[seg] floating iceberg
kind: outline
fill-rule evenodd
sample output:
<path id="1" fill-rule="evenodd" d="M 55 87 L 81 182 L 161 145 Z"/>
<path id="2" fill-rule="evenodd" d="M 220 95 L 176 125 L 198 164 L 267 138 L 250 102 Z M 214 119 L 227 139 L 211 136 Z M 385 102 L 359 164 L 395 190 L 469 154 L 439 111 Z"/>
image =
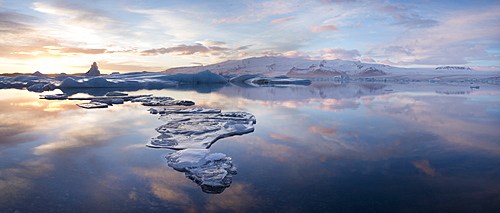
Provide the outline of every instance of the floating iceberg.
<path id="1" fill-rule="evenodd" d="M 63 100 L 68 99 L 68 95 L 63 93 L 64 94 L 60 94 L 44 95 L 40 95 L 40 99 L 57 100 Z"/>
<path id="2" fill-rule="evenodd" d="M 183 100 L 166 100 L 164 101 L 154 101 L 146 102 L 142 103 L 142 105 L 147 106 L 169 106 L 178 105 L 187 106 L 191 106 L 195 104 L 193 101 Z"/>
<path id="3" fill-rule="evenodd" d="M 84 74 L 82 75 L 85 76 L 100 76 L 100 70 L 99 72 L 97 64 L 98 63 L 94 62 L 93 63 L 91 66 L 90 70 L 88 71 Z"/>
<path id="4" fill-rule="evenodd" d="M 128 96 L 128 94 L 114 91 L 110 92 L 109 92 L 104 95 L 105 96 Z"/>
<path id="5" fill-rule="evenodd" d="M 205 109 L 201 108 L 197 108 L 194 110 L 173 110 L 169 111 L 165 109 L 162 111 L 160 119 L 166 122 L 166 123 L 155 129 L 160 135 L 152 139 L 146 146 L 156 148 L 168 148 L 177 150 L 190 148 L 193 149 L 208 148 L 216 141 L 221 138 L 237 135 L 245 134 L 254 131 L 254 125 L 256 122 L 255 116 L 246 112 L 227 112 L 223 113 L 217 112 L 212 108 Z M 157 110 L 150 110 L 154 114 L 161 112 Z"/>
<path id="6" fill-rule="evenodd" d="M 193 108 L 166 108 L 158 110 L 158 109 L 151 108 L 147 111 L 150 111 L 151 114 L 162 114 L 181 113 L 219 113 L 222 111 L 221 110 L 216 108 L 202 107 L 195 107 Z"/>
<path id="7" fill-rule="evenodd" d="M 185 173 L 186 177 L 190 179 L 201 186 L 203 192 L 207 193 L 216 194 L 222 193 L 232 182 L 232 175 L 237 174 L 237 169 L 233 164 L 231 158 L 222 153 L 210 153 L 208 149 L 187 149 L 178 151 L 177 151 L 166 156 L 168 166 L 173 168 L 178 171 Z"/>
<path id="8" fill-rule="evenodd" d="M 135 98 L 130 101 L 135 102 L 149 102 L 156 101 L 154 102 L 161 101 L 174 100 L 173 98 L 169 97 L 161 97 L 153 96 L 150 96 L 146 97 L 141 97 Z"/>
<path id="9" fill-rule="evenodd" d="M 76 105 L 83 108 L 91 109 L 94 108 L 107 108 L 108 106 L 108 104 L 99 102 L 92 102 L 92 101 L 88 103 L 81 103 Z"/>

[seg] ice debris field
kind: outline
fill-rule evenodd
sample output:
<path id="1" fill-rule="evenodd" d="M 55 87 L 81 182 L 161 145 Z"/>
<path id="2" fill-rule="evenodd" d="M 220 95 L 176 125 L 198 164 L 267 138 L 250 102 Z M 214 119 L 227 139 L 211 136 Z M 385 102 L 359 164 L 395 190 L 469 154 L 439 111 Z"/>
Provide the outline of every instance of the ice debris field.
<path id="1" fill-rule="evenodd" d="M 210 153 L 209 149 L 212 144 L 221 138 L 253 132 L 256 119 L 254 115 L 246 112 L 223 112 L 219 109 L 203 107 L 197 107 L 193 108 L 169 108 L 157 109 L 153 108 L 149 109 L 150 114 L 160 114 L 160 120 L 166 123 L 156 128 L 156 130 L 160 135 L 151 139 L 147 146 L 155 148 L 166 148 L 178 150 L 166 156 L 168 165 L 178 171 L 185 173 L 185 176 L 201 186 L 202 191 L 208 193 L 220 193 L 232 183 L 232 176 L 238 172 L 232 162 L 232 158 L 228 157 L 222 153 Z"/>
<path id="2" fill-rule="evenodd" d="M 223 192 L 232 182 L 232 176 L 238 173 L 231 158 L 222 153 L 210 153 L 209 149 L 211 145 L 222 138 L 254 132 L 255 116 L 247 112 L 222 112 L 218 108 L 198 107 L 189 108 L 151 108 L 147 110 L 152 114 L 160 116 L 159 120 L 165 123 L 155 129 L 160 135 L 152 138 L 146 145 L 152 148 L 168 148 L 176 151 L 166 156 L 168 166 L 184 173 L 186 177 L 199 185 L 203 192 L 215 194 Z M 188 106 L 195 105 L 194 101 L 184 100 L 175 100 L 170 97 L 160 97 L 149 95 L 142 95 L 130 96 L 126 93 L 116 92 L 108 92 L 105 96 L 74 98 L 65 94 L 41 95 L 40 98 L 51 100 L 87 100 L 91 102 L 76 104 L 83 108 L 105 108 L 114 104 L 122 104 L 127 101 L 140 103 L 145 106 Z"/>

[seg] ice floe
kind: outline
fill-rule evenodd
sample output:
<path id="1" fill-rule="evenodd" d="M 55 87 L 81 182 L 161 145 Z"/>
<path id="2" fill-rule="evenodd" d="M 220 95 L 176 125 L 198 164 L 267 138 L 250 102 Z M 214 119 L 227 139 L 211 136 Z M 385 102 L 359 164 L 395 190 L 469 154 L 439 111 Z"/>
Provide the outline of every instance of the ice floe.
<path id="1" fill-rule="evenodd" d="M 89 103 L 76 104 L 81 107 L 89 109 L 94 108 L 104 108 L 103 104 L 111 105 L 116 104 L 122 104 L 127 101 L 136 102 L 142 102 L 142 105 L 147 106 L 171 106 L 176 105 L 187 106 L 191 106 L 195 104 L 195 102 L 187 100 L 175 100 L 170 97 L 160 97 L 149 95 L 141 95 L 129 96 L 124 93 L 114 92 L 110 92 L 103 96 L 76 97 L 70 97 L 66 94 L 40 95 L 40 99 L 57 100 L 66 100 L 64 99 L 73 100 L 90 100 Z"/>
<path id="2" fill-rule="evenodd" d="M 146 97 L 141 97 L 135 98 L 130 101 L 135 102 L 144 102 L 142 103 L 148 102 L 152 102 L 152 101 L 156 102 L 160 101 L 175 100 L 171 97 L 163 97 L 153 96 L 150 96 Z"/>
<path id="3" fill-rule="evenodd" d="M 86 103 L 81 103 L 76 105 L 83 108 L 91 109 L 92 108 L 108 108 L 108 104 L 99 102 L 90 102 Z"/>
<path id="4" fill-rule="evenodd" d="M 191 108 L 150 108 L 148 111 L 152 114 L 160 114 L 159 120 L 165 123 L 155 129 L 160 135 L 151 139 L 146 146 L 154 148 L 166 148 L 176 150 L 176 151 L 165 156 L 168 165 L 178 171 L 184 173 L 186 177 L 200 186 L 203 192 L 207 193 L 216 194 L 222 193 L 232 182 L 233 175 L 237 174 L 237 170 L 233 163 L 231 158 L 222 153 L 210 153 L 209 149 L 213 143 L 219 139 L 236 135 L 243 135 L 254 131 L 254 124 L 257 122 L 255 116 L 247 112 L 223 112 L 219 109 L 206 107 L 193 107 Z M 41 95 L 40 98 L 50 100 L 90 100 L 90 102 L 76 104 L 80 107 L 89 109 L 98 108 L 107 108 L 111 105 L 116 104 L 122 104 L 126 101 L 139 102 L 143 105 L 158 105 L 162 104 L 189 105 L 194 105 L 195 103 L 191 101 L 181 100 L 175 100 L 170 97 L 161 97 L 149 95 L 141 95 L 129 96 L 128 94 L 117 92 L 109 92 L 103 96 L 77 97 L 70 97 L 66 94 Z"/>
<path id="5" fill-rule="evenodd" d="M 178 150 L 166 156 L 168 166 L 169 166 L 180 172 L 184 172 L 186 177 L 199 185 L 204 193 L 217 194 L 222 193 L 232 182 L 232 176 L 237 174 L 237 170 L 233 163 L 231 158 L 222 153 L 211 153 L 208 149 L 218 139 L 235 135 L 239 135 L 248 133 L 254 130 L 253 126 L 256 122 L 255 116 L 246 112 L 221 112 L 221 110 L 216 108 L 200 107 L 192 108 L 165 108 L 161 109 L 151 108 L 148 111 L 152 114 L 161 114 L 160 119 L 166 123 L 155 129 L 160 135 L 151 139 L 147 146 L 155 148 L 166 148 Z"/>
<path id="6" fill-rule="evenodd" d="M 254 131 L 254 125 L 256 122 L 255 116 L 246 112 L 226 112 L 210 113 L 211 110 L 218 111 L 211 108 L 204 110 L 199 108 L 190 112 L 186 111 L 177 113 L 174 110 L 168 113 L 164 112 L 160 119 L 166 123 L 155 129 L 160 135 L 151 139 L 147 146 L 155 148 L 184 149 L 193 149 L 208 148 L 216 141 L 221 138 L 237 135 L 245 134 Z M 158 113 L 160 111 L 152 111 Z"/>
<path id="7" fill-rule="evenodd" d="M 68 98 L 68 95 L 66 94 L 53 94 L 49 95 L 40 95 L 40 99 L 57 100 L 64 100 Z"/>
<path id="8" fill-rule="evenodd" d="M 232 175 L 237 174 L 237 169 L 233 164 L 231 158 L 222 153 L 212 153 L 207 149 L 187 149 L 174 152 L 166 156 L 168 166 L 169 166 L 180 172 L 184 172 L 186 177 L 201 186 L 202 191 L 206 193 L 217 194 L 222 193 L 232 182 Z"/>
<path id="9" fill-rule="evenodd" d="M 164 101 L 154 101 L 146 102 L 142 103 L 142 105 L 147 106 L 169 106 L 178 105 L 187 106 L 191 106 L 195 104 L 193 101 L 185 100 L 166 100 Z"/>
<path id="10" fill-rule="evenodd" d="M 150 111 L 151 114 L 162 114 L 181 113 L 219 113 L 222 111 L 221 110 L 216 108 L 202 107 L 196 107 L 192 108 L 169 108 L 159 109 L 151 108 L 147 111 Z"/>

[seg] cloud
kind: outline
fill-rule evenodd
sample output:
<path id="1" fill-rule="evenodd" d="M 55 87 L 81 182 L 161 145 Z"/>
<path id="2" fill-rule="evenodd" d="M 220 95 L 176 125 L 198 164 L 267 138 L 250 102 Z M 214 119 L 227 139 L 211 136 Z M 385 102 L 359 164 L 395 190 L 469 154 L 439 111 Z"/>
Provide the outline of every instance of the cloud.
<path id="1" fill-rule="evenodd" d="M 209 22 L 206 21 L 205 14 L 201 11 L 191 11 L 185 8 L 174 8 L 168 9 L 136 9 L 128 8 L 127 11 L 132 13 L 144 15 L 146 16 L 147 20 L 139 23 L 136 29 L 142 32 L 146 32 L 148 37 L 154 36 L 159 39 L 166 40 L 169 42 L 184 42 L 188 41 L 191 42 L 196 39 L 198 39 L 204 35 L 208 35 L 208 33 L 213 33 L 213 29 Z"/>
<path id="2" fill-rule="evenodd" d="M 402 12 L 406 12 L 410 9 L 409 8 L 405 8 L 395 5 L 386 5 L 384 6 L 379 8 L 378 11 L 383 12 L 390 14 L 396 14 Z"/>
<path id="3" fill-rule="evenodd" d="M 476 60 L 500 61 L 499 57 L 494 54 L 494 49 L 500 46 L 500 43 L 497 38 L 500 37 L 500 27 L 497 23 L 500 6 L 495 6 L 479 11 L 475 9 L 448 12 L 440 19 L 439 23 L 434 23 L 423 21 L 413 21 L 403 17 L 402 16 L 400 25 L 419 27 L 424 27 L 417 31 L 409 31 L 398 39 L 372 49 L 366 56 L 374 58 L 383 58 L 384 63 L 389 64 L 410 65 L 414 64 L 423 65 L 459 65 L 472 63 Z"/>
<path id="4" fill-rule="evenodd" d="M 430 165 L 429 161 L 427 160 L 419 160 L 421 161 L 416 161 L 412 162 L 413 165 L 422 172 L 432 177 L 433 177 L 437 174 L 435 170 Z"/>
<path id="5" fill-rule="evenodd" d="M 292 16 L 290 17 L 283 18 L 281 19 L 277 19 L 270 22 L 268 23 L 275 24 L 276 24 L 290 21 L 296 18 L 296 16 Z"/>
<path id="6" fill-rule="evenodd" d="M 90 49 L 86 48 L 68 47 L 64 47 L 58 50 L 60 51 L 58 52 L 63 53 L 68 53 L 85 54 L 102 54 L 106 52 L 108 50 L 104 49 Z"/>
<path id="7" fill-rule="evenodd" d="M 330 135 L 330 136 L 334 134 L 338 129 L 337 127 L 326 127 L 316 126 L 312 126 L 309 128 L 309 132 L 313 133 L 324 134 Z"/>
<path id="8" fill-rule="evenodd" d="M 386 54 L 388 54 L 401 53 L 410 56 L 408 55 L 412 55 L 412 49 L 410 49 L 407 47 L 395 45 L 387 47 L 384 49 Z"/>
<path id="9" fill-rule="evenodd" d="M 224 51 L 229 49 L 227 48 L 219 47 L 215 46 L 207 47 L 202 44 L 198 43 L 197 43 L 193 45 L 189 45 L 181 44 L 177 46 L 165 48 L 152 49 L 141 51 L 142 55 L 155 55 L 171 53 L 179 53 L 176 55 L 192 55 L 198 53 L 205 54 L 203 53 L 215 52 L 219 52 Z"/>
<path id="10" fill-rule="evenodd" d="M 347 50 L 343 48 L 325 48 L 319 50 L 306 52 L 302 51 L 289 51 L 281 53 L 276 52 L 272 51 L 266 51 L 260 52 L 261 56 L 278 56 L 292 58 L 300 58 L 316 60 L 332 60 L 336 59 L 349 60 L 358 60 L 359 56 L 362 56 L 358 50 Z"/>
<path id="11" fill-rule="evenodd" d="M 397 14 L 392 17 L 396 20 L 396 21 L 395 25 L 399 25 L 410 29 L 432 27 L 438 25 L 439 21 L 432 19 L 426 19 L 421 16 L 417 14 L 412 13 L 408 15 Z"/>
<path id="12" fill-rule="evenodd" d="M 115 63 L 103 60 L 101 60 L 97 61 L 100 71 L 104 70 L 108 70 L 122 72 L 129 72 L 150 71 L 160 71 L 165 69 L 165 67 L 157 66 L 148 66 L 143 64 L 145 63 L 137 62 L 132 62 L 134 61 L 127 62 Z"/>
<path id="13" fill-rule="evenodd" d="M 228 23 L 250 23 L 257 22 L 274 15 L 286 14 L 291 13 L 300 9 L 308 2 L 297 0 L 267 0 L 269 1 L 258 2 L 254 2 L 250 1 L 247 5 L 242 5 L 242 7 L 248 8 L 242 12 L 238 10 L 234 17 L 227 17 L 215 19 L 211 20 L 213 24 Z"/>
<path id="14" fill-rule="evenodd" d="M 360 56 L 361 56 L 360 52 L 357 50 L 347 50 L 343 48 L 327 48 L 318 50 L 314 51 L 309 52 L 315 54 L 320 54 L 319 58 L 327 60 L 339 59 L 348 60 L 355 60 Z"/>
<path id="15" fill-rule="evenodd" d="M 310 27 L 310 31 L 315 33 L 319 33 L 323 32 L 332 31 L 332 32 L 339 31 L 339 29 L 332 24 L 327 25 L 315 26 Z"/>
<path id="16" fill-rule="evenodd" d="M 87 4 L 82 4 L 77 2 L 73 2 L 61 0 L 57 1 L 47 2 L 37 2 L 33 3 L 33 9 L 39 12 L 64 17 L 63 22 L 74 25 L 81 26 L 91 29 L 95 29 L 97 28 L 101 29 L 106 28 L 110 24 L 117 23 L 113 19 L 105 15 L 110 13 L 108 11 L 88 7 Z"/>
<path id="17" fill-rule="evenodd" d="M 294 139 L 286 136 L 275 134 L 271 134 L 270 137 L 276 139 L 289 142 L 293 143 L 297 143 L 298 142 Z"/>
<path id="18" fill-rule="evenodd" d="M 336 4 L 341 3 L 350 3 L 358 1 L 356 0 L 321 0 L 321 2 L 326 3 L 338 3 Z"/>

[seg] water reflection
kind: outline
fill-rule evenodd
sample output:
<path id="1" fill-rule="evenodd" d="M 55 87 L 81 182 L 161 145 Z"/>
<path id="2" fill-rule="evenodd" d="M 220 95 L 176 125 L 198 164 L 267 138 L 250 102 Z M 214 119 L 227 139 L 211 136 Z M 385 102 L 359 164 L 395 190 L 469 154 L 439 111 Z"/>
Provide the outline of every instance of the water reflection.
<path id="1" fill-rule="evenodd" d="M 57 211 L 108 212 L 116 211 L 131 212 L 287 212 L 292 210 L 306 212 L 364 212 L 368 211 L 385 212 L 472 212 L 476 211 L 493 212 L 498 208 L 500 166 L 499 162 L 500 94 L 499 86 L 481 85 L 481 89 L 462 94 L 469 85 L 377 84 L 328 84 L 316 82 L 309 87 L 223 88 L 209 94 L 186 90 L 144 90 L 133 93 L 150 94 L 193 100 L 199 106 L 220 108 L 224 111 L 243 111 L 251 113 L 260 119 L 252 134 L 221 139 L 210 147 L 209 154 L 220 153 L 219 157 L 209 158 L 215 162 L 229 156 L 234 158 L 233 166 L 238 166 L 238 175 L 221 177 L 219 185 L 230 184 L 222 193 L 215 195 L 202 192 L 218 192 L 222 188 L 207 188 L 200 190 L 202 173 L 196 173 L 207 161 L 196 161 L 193 172 L 172 169 L 164 156 L 177 151 L 145 148 L 145 143 L 156 134 L 155 128 L 164 123 L 156 116 L 148 116 L 147 107 L 130 103 L 103 110 L 83 110 L 74 105 L 80 101 L 53 101 L 39 100 L 37 94 L 16 90 L 0 91 L 0 137 L 0 211 L 33 212 L 40 209 Z M 225 172 L 218 171 L 207 177 L 217 177 Z M 443 94 L 435 91 L 452 91 Z"/>

